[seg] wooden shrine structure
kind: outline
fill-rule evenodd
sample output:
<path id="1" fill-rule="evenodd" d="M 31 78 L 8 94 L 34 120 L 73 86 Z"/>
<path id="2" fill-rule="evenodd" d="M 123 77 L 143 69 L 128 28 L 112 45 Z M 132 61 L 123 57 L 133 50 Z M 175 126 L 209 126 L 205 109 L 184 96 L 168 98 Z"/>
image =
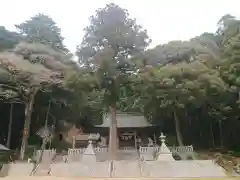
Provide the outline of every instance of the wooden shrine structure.
<path id="1" fill-rule="evenodd" d="M 155 126 L 147 121 L 144 116 L 137 114 L 116 113 L 118 114 L 116 116 L 117 120 L 118 140 L 119 148 L 137 148 L 141 145 L 145 145 L 149 144 L 149 141 L 155 142 L 154 131 Z M 109 130 L 111 119 L 111 114 L 105 114 L 103 117 L 103 121 L 101 125 L 96 125 L 94 129 L 95 133 L 100 133 L 101 137 L 101 142 L 106 141 L 103 143 L 99 145 L 106 146 L 107 146 L 109 138 Z"/>

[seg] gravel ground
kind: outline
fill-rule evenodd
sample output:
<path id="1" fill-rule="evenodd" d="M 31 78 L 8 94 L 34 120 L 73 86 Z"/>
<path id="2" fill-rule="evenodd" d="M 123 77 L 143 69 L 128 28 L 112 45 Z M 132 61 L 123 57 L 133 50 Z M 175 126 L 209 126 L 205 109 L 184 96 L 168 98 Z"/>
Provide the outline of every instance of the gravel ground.
<path id="1" fill-rule="evenodd" d="M 107 180 L 105 179 L 114 180 L 194 180 L 192 179 L 197 180 L 239 180 L 240 178 L 234 178 L 230 177 L 222 178 L 70 178 L 52 177 L 48 177 L 50 176 L 45 177 L 41 176 L 43 177 L 5 177 L 1 179 L 8 180 L 77 180 L 75 179 L 84 180 L 91 180 L 95 179 L 100 180 Z"/>

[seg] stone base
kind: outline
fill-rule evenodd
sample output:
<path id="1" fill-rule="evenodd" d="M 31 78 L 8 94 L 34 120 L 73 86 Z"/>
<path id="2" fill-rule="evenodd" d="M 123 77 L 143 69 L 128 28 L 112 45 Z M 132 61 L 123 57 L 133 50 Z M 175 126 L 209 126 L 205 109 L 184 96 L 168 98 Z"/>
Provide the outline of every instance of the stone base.
<path id="1" fill-rule="evenodd" d="M 112 177 L 117 178 L 134 178 L 141 177 L 141 173 L 140 169 L 141 169 L 139 161 L 134 161 L 124 160 L 122 161 L 114 161 L 113 164 L 113 168 Z"/>
<path id="2" fill-rule="evenodd" d="M 151 178 L 196 178 L 201 177 L 205 178 L 210 177 L 225 177 L 226 175 L 224 169 L 219 166 L 214 164 L 211 160 L 188 160 L 184 161 L 182 160 L 180 161 L 169 162 L 165 161 L 166 162 L 158 161 L 147 161 L 142 163 L 142 177 Z"/>
<path id="3" fill-rule="evenodd" d="M 157 161 L 175 161 L 175 160 L 172 155 L 173 154 L 160 154 L 158 157 Z"/>
<path id="4" fill-rule="evenodd" d="M 179 161 L 146 161 L 142 162 L 138 161 L 113 161 L 111 166 L 110 161 L 100 162 L 93 162 L 85 163 L 81 162 L 61 163 L 51 164 L 50 176 L 61 177 L 87 177 L 108 178 L 111 176 L 114 178 L 196 178 L 200 177 L 204 178 L 219 177 L 226 177 L 224 169 L 219 166 L 215 164 L 210 160 L 183 160 Z M 22 164 L 5 164 L 0 172 L 1 176 L 22 177 L 30 176 L 29 175 L 33 168 L 32 164 L 27 164 L 22 163 Z"/>
<path id="5" fill-rule="evenodd" d="M 74 162 L 70 163 L 60 163 L 52 164 L 51 166 L 51 170 L 50 174 L 51 176 L 64 177 L 105 177 L 109 177 L 110 175 L 110 163 L 108 162 L 91 162 L 87 163 L 79 162 Z"/>
<path id="6" fill-rule="evenodd" d="M 29 176 L 33 169 L 34 165 L 34 164 L 30 163 L 32 164 L 24 163 L 11 163 L 9 164 L 4 164 L 1 170 L 0 175 L 1 177 L 6 176 L 14 176 L 18 177 Z"/>

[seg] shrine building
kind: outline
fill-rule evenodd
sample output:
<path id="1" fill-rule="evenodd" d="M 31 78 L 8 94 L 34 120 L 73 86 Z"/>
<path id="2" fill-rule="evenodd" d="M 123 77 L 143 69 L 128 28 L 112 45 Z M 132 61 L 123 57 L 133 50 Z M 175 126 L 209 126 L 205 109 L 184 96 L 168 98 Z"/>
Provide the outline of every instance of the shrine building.
<path id="1" fill-rule="evenodd" d="M 153 143 L 156 142 L 156 138 L 154 133 L 155 131 L 155 126 L 147 121 L 147 120 L 144 116 L 137 114 L 116 113 L 118 114 L 116 116 L 117 120 L 118 142 L 119 148 L 138 148 L 140 144 L 141 146 L 149 144 L 149 139 L 151 139 Z M 99 134 L 106 139 L 106 145 L 108 145 L 109 137 L 109 130 L 111 119 L 111 115 L 110 113 L 103 116 L 103 120 L 101 125 L 95 125 L 94 131 Z"/>

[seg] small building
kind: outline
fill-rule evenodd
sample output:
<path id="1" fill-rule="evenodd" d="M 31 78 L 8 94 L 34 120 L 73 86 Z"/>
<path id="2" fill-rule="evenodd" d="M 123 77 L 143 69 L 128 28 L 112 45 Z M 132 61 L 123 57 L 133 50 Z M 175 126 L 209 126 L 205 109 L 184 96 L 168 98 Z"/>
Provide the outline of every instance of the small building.
<path id="1" fill-rule="evenodd" d="M 65 123 L 64 129 L 63 129 L 59 135 L 59 140 L 62 141 L 62 140 L 70 144 L 72 144 L 73 140 L 73 137 L 79 136 L 78 135 L 83 133 L 83 132 L 82 128 L 77 128 L 76 125 L 68 123 Z"/>
<path id="2" fill-rule="evenodd" d="M 145 145 L 149 144 L 150 139 L 153 143 L 156 139 L 154 134 L 155 126 L 147 121 L 147 120 L 144 116 L 137 114 L 117 113 L 116 117 L 117 119 L 117 125 L 118 137 L 119 147 L 122 148 L 129 147 L 138 148 L 139 145 Z M 106 138 L 108 143 L 109 137 L 109 130 L 111 119 L 111 114 L 106 114 L 103 118 L 103 123 L 100 125 L 95 125 L 95 130 L 93 131 L 100 133 L 101 136 Z"/>
<path id="3" fill-rule="evenodd" d="M 99 134 L 95 134 L 81 133 L 82 134 L 78 134 L 78 135 L 73 137 L 72 140 L 73 138 L 72 147 L 75 148 L 86 147 L 88 144 L 90 140 L 94 146 L 95 145 L 99 139 L 100 137 L 100 135 Z"/>
<path id="4" fill-rule="evenodd" d="M 65 124 L 65 130 L 60 133 L 60 135 L 59 140 L 62 141 L 67 142 L 69 145 L 69 149 L 70 147 L 74 148 L 78 148 L 85 147 L 88 145 L 88 141 L 91 140 L 93 144 L 96 144 L 100 137 L 100 135 L 98 134 L 84 133 L 82 127 L 76 127 L 76 125 L 72 124 Z"/>

